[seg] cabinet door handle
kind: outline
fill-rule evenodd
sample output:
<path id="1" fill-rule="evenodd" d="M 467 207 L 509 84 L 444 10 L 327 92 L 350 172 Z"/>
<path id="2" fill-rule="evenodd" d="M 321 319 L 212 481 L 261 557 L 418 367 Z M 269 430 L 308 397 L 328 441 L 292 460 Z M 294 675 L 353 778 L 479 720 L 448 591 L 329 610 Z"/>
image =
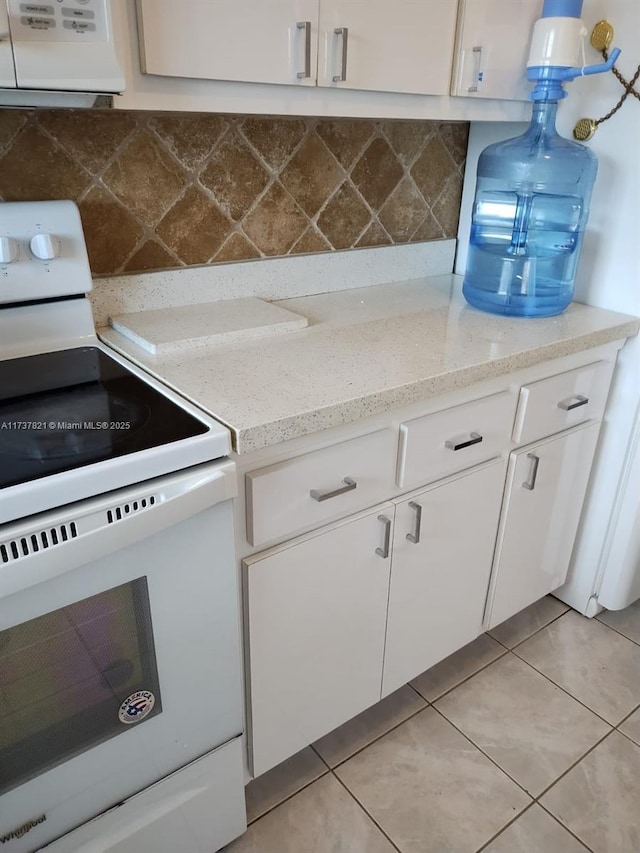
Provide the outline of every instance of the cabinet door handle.
<path id="1" fill-rule="evenodd" d="M 348 27 L 341 27 L 339 28 L 334 28 L 334 34 L 338 36 L 342 36 L 341 74 L 332 76 L 333 82 L 344 82 L 347 78 L 347 65 L 348 43 Z"/>
<path id="2" fill-rule="evenodd" d="M 304 71 L 297 72 L 297 78 L 300 79 L 311 78 L 311 21 L 304 21 L 296 23 L 297 29 L 304 29 L 305 44 L 304 65 Z"/>
<path id="3" fill-rule="evenodd" d="M 317 502 L 322 502 L 326 500 L 346 493 L 355 490 L 357 487 L 357 482 L 351 478 L 345 477 L 342 481 L 343 485 L 334 490 L 322 491 L 314 489 L 310 490 L 310 497 Z"/>
<path id="4" fill-rule="evenodd" d="M 472 54 L 474 62 L 473 80 L 473 84 L 466 89 L 470 93 L 474 93 L 478 92 L 478 83 L 482 81 L 483 74 L 481 69 L 482 59 L 482 52 L 483 48 L 480 46 L 474 46 L 472 49 Z"/>
<path id="5" fill-rule="evenodd" d="M 457 444 L 453 441 L 445 441 L 445 446 L 449 449 L 456 451 L 460 450 L 465 448 L 483 442 L 483 436 L 475 432 L 471 432 L 468 440 Z"/>
<path id="6" fill-rule="evenodd" d="M 391 524 L 392 524 L 391 519 L 384 515 L 378 515 L 377 520 L 382 522 L 385 526 L 384 533 L 384 540 L 382 548 L 379 547 L 374 550 L 376 554 L 384 559 L 389 558 L 390 546 Z"/>
<path id="7" fill-rule="evenodd" d="M 421 505 L 414 501 L 409 501 L 408 506 L 415 511 L 415 523 L 414 532 L 406 534 L 406 539 L 414 544 L 418 544 L 420 541 L 421 523 L 422 509 Z"/>
<path id="8" fill-rule="evenodd" d="M 560 409 L 567 411 L 569 411 L 588 404 L 589 402 L 589 398 L 582 395 L 577 394 L 561 401 L 557 404 Z"/>
<path id="9" fill-rule="evenodd" d="M 526 458 L 531 460 L 531 469 L 529 479 L 521 484 L 523 488 L 533 491 L 535 487 L 537 477 L 540 458 L 533 453 L 528 453 Z"/>

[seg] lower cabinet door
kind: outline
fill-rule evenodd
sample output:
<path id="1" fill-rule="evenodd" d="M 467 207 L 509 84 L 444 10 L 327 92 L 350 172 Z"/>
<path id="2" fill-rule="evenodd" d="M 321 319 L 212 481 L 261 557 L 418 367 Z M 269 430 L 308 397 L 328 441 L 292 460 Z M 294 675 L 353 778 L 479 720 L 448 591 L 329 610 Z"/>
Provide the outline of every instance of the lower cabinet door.
<path id="1" fill-rule="evenodd" d="M 482 623 L 504 483 L 505 461 L 498 459 L 455 478 L 451 478 L 397 503 L 383 677 L 383 697 L 472 640 L 482 632 Z"/>
<path id="2" fill-rule="evenodd" d="M 599 432 L 600 423 L 592 423 L 565 432 L 512 453 L 510 457 L 505 495 L 505 506 L 498 536 L 494 573 L 487 609 L 486 627 L 492 628 L 563 584 L 566 577 L 587 487 Z"/>
<path id="3" fill-rule="evenodd" d="M 248 708 L 253 772 L 256 777 L 376 702 L 381 698 L 381 687 L 394 505 L 387 503 L 318 532 L 278 546 L 244 561 L 248 635 Z"/>

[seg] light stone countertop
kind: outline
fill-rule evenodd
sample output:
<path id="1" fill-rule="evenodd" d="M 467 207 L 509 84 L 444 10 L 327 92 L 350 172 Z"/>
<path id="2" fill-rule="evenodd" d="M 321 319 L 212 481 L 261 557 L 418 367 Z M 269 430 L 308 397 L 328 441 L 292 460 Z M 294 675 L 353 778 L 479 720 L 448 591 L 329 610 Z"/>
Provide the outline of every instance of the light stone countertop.
<path id="1" fill-rule="evenodd" d="M 461 294 L 461 276 L 445 275 L 282 300 L 275 303 L 309 319 L 306 329 L 194 350 L 152 355 L 109 327 L 99 329 L 100 338 L 230 427 L 234 449 L 240 454 L 364 418 L 547 361 L 635 335 L 640 327 L 640 319 L 575 303 L 563 314 L 550 318 L 526 319 L 489 315 L 468 307 Z"/>

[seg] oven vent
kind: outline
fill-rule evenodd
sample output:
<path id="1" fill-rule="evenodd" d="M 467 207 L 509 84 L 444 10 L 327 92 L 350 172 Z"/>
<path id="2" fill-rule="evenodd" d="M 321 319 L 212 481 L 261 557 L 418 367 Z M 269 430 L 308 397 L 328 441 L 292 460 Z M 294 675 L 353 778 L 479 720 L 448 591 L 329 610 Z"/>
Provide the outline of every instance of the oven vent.
<path id="1" fill-rule="evenodd" d="M 110 508 L 107 512 L 107 520 L 109 524 L 113 524 L 124 519 L 129 516 L 156 504 L 157 500 L 156 496 L 152 495 Z"/>
<path id="2" fill-rule="evenodd" d="M 38 552 L 64 543 L 79 536 L 75 522 L 68 523 L 34 532 L 26 536 L 0 543 L 0 562 L 5 564 L 19 560 Z"/>

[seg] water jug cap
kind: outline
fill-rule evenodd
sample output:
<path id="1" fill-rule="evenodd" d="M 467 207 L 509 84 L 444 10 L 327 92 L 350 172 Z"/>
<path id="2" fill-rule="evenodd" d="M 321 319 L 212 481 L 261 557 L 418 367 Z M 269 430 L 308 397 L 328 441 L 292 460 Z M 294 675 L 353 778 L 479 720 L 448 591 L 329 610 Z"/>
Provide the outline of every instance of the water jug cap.
<path id="1" fill-rule="evenodd" d="M 553 17 L 567 17 L 580 18 L 582 13 L 583 0 L 544 0 L 544 3 L 541 18 Z"/>

